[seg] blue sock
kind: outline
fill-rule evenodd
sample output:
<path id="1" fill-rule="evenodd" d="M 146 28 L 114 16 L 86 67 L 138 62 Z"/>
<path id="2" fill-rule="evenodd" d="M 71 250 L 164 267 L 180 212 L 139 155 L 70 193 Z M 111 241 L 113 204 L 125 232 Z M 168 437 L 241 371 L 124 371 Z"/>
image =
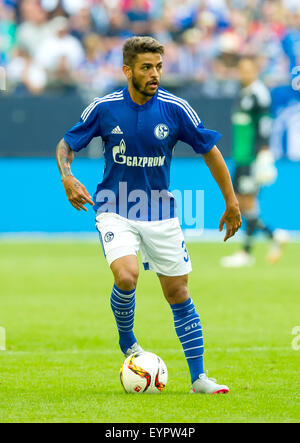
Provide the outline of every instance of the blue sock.
<path id="1" fill-rule="evenodd" d="M 190 371 L 192 383 L 198 378 L 200 374 L 204 373 L 203 360 L 204 347 L 203 342 L 202 330 L 199 316 L 196 311 L 195 307 L 191 298 L 188 300 L 180 304 L 174 304 L 170 305 L 173 312 L 175 327 L 177 335 L 182 345 L 184 352 Z"/>
<path id="2" fill-rule="evenodd" d="M 122 351 L 124 353 L 137 341 L 135 337 L 133 332 L 135 309 L 135 289 L 128 291 L 124 291 L 120 289 L 114 284 L 111 296 L 111 307 L 115 317 L 119 334 L 119 344 Z"/>

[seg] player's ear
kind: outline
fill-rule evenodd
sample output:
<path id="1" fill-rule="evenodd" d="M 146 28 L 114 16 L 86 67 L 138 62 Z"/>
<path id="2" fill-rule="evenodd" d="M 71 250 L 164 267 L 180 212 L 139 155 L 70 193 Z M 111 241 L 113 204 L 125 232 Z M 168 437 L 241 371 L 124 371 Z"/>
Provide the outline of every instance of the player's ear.
<path id="1" fill-rule="evenodd" d="M 127 65 L 123 65 L 123 72 L 127 79 L 128 80 L 130 80 L 132 77 L 132 71 L 131 67 Z"/>

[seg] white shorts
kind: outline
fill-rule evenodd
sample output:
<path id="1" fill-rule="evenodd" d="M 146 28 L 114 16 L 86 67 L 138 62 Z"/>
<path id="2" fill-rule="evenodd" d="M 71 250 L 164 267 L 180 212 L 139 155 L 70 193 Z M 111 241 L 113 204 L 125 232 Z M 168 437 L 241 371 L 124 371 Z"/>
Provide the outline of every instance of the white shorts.
<path id="1" fill-rule="evenodd" d="M 96 217 L 96 227 L 99 232 L 104 254 L 108 262 L 109 266 L 117 259 L 129 255 L 137 255 L 140 250 L 145 270 L 151 270 L 161 275 L 170 276 L 175 276 L 186 275 L 192 271 L 191 263 L 185 243 L 183 233 L 180 226 L 178 218 L 174 218 L 160 221 L 133 221 L 114 213 L 103 213 Z"/>

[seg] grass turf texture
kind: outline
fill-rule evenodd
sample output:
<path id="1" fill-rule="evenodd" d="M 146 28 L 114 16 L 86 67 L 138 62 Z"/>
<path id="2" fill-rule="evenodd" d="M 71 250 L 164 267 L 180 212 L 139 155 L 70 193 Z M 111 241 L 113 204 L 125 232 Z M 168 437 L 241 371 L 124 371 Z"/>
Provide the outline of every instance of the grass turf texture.
<path id="1" fill-rule="evenodd" d="M 300 422 L 299 366 L 300 352 L 292 349 L 292 328 L 299 324 L 299 278 L 300 244 L 290 244 L 281 262 L 274 266 L 265 263 L 266 244 L 257 244 L 256 249 L 257 264 L 253 267 L 240 270 L 224 270 L 218 264 L 220 256 L 237 250 L 237 244 L 189 244 L 189 250 L 193 265 L 193 272 L 190 277 L 190 291 L 201 317 L 206 348 L 204 364 L 210 375 L 231 388 L 229 396 L 188 395 L 190 385 L 189 374 L 180 344 L 175 334 L 171 311 L 163 298 L 158 280 L 154 273 L 141 271 L 137 292 L 136 323 L 135 332 L 144 348 L 160 355 L 168 366 L 169 380 L 166 390 L 160 395 L 126 395 L 119 382 L 119 369 L 123 360 L 118 348 L 116 326 L 108 303 L 112 286 L 112 277 L 98 244 L 78 243 L 0 243 L 0 325 L 7 329 L 7 352 L 0 352 L 0 422 L 103 422 L 107 423 L 132 422 Z"/>

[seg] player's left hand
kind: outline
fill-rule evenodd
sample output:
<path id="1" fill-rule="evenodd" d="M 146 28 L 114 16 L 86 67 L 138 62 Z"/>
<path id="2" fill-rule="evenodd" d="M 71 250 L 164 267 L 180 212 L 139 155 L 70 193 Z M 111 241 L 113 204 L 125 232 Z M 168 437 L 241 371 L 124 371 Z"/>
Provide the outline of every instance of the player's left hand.
<path id="1" fill-rule="evenodd" d="M 223 229 L 225 224 L 226 224 L 226 234 L 224 238 L 224 242 L 225 242 L 230 238 L 234 236 L 235 234 L 240 228 L 242 224 L 241 214 L 240 212 L 239 205 L 236 205 L 232 206 L 228 206 L 222 217 L 220 221 L 219 228 L 220 233 Z"/>

